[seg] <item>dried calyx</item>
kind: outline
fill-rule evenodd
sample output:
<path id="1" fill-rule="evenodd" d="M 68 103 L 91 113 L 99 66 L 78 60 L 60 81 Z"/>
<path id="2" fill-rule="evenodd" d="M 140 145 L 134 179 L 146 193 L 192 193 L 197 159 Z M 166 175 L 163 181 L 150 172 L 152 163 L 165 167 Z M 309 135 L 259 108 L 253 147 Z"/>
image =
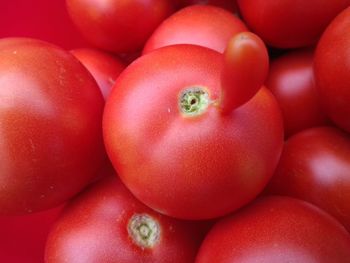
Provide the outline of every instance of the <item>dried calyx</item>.
<path id="1" fill-rule="evenodd" d="M 152 217 L 146 214 L 135 214 L 129 219 L 128 228 L 128 232 L 130 237 L 136 245 L 143 249 L 148 248 L 152 248 L 159 242 L 161 231 L 159 223 Z"/>

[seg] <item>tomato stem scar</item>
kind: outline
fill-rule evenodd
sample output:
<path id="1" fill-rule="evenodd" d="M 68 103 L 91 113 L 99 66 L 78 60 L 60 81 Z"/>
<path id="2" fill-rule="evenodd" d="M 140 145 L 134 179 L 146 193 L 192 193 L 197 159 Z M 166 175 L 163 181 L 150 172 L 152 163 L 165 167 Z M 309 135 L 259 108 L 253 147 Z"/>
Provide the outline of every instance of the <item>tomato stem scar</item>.
<path id="1" fill-rule="evenodd" d="M 179 107 L 181 112 L 186 116 L 194 116 L 201 115 L 206 110 L 210 103 L 209 95 L 205 88 L 200 86 L 194 86 L 184 90 L 180 95 L 179 102 Z"/>
<path id="2" fill-rule="evenodd" d="M 146 214 L 134 214 L 129 220 L 127 229 L 129 236 L 135 244 L 143 249 L 147 248 L 151 248 L 159 242 L 160 236 L 160 228 L 159 224 L 155 219 L 150 216 Z"/>

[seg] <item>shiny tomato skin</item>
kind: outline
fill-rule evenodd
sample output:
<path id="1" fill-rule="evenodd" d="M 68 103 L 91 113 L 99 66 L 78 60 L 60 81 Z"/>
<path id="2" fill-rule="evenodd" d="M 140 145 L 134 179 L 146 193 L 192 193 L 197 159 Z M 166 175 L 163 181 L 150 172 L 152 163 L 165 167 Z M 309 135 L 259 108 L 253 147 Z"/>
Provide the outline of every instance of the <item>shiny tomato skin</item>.
<path id="1" fill-rule="evenodd" d="M 0 38 L 9 37 L 29 37 L 44 40 L 55 44 L 67 49 L 75 48 L 88 45 L 75 27 L 68 14 L 65 3 L 65 0 L 29 0 L 7 0 L 0 3 Z"/>
<path id="2" fill-rule="evenodd" d="M 90 43 L 102 49 L 117 53 L 129 53 L 141 50 L 145 42 L 159 24 L 168 16 L 173 12 L 173 3 L 169 0 L 150 0 L 146 1 L 142 0 L 106 0 L 102 1 L 98 0 L 66 0 L 68 11 L 73 21 L 80 31 Z"/>
<path id="3" fill-rule="evenodd" d="M 164 214 L 184 219 L 207 219 L 217 217 L 228 213 L 251 201 L 263 188 L 271 177 L 279 158 L 283 142 L 283 131 L 281 115 L 278 105 L 269 91 L 263 87 L 248 103 L 226 115 L 221 115 L 221 109 L 217 102 L 221 93 L 220 79 L 222 55 L 216 51 L 193 45 L 176 45 L 162 48 L 141 57 L 124 70 L 118 79 L 106 104 L 103 123 L 104 136 L 107 152 L 121 179 L 136 197 L 147 205 Z M 202 87 L 207 91 L 211 103 L 205 112 L 198 116 L 193 117 L 185 116 L 180 110 L 178 101 L 183 91 L 193 87 Z"/>
<path id="4" fill-rule="evenodd" d="M 99 86 L 105 101 L 109 95 L 113 85 L 116 79 L 119 75 L 124 69 L 126 65 L 119 58 L 108 53 L 97 49 L 87 48 L 82 48 L 78 49 L 71 50 L 71 53 L 87 68 L 94 78 Z"/>
<path id="5" fill-rule="evenodd" d="M 74 262 L 79 263 L 92 262 L 117 263 L 121 262 L 126 263 L 170 263 L 175 262 L 190 263 L 194 261 L 198 248 L 203 237 L 202 230 L 193 222 L 181 221 L 161 215 L 142 204 L 135 198 L 115 176 L 110 176 L 92 186 L 80 195 L 69 204 L 50 232 L 46 247 L 45 258 L 46 263 Z M 143 247 L 138 245 L 130 234 L 130 220 L 136 215 L 145 215 L 156 221 L 159 227 L 158 238 L 153 247 Z"/>
<path id="6" fill-rule="evenodd" d="M 305 129 L 330 123 L 322 108 L 319 96 L 315 85 L 313 69 L 313 51 L 311 50 L 300 50 L 286 53 L 272 61 L 266 85 L 276 98 L 276 99 L 280 106 L 282 111 L 284 122 L 285 137 L 287 138 L 296 133 Z"/>
<path id="7" fill-rule="evenodd" d="M 19 263 L 23 262 L 28 263 L 44 263 L 44 255 L 46 240 L 50 230 L 54 222 L 58 217 L 62 209 L 62 206 L 37 213 L 20 216 L 0 216 L 0 262 L 4 262 Z"/>
<path id="8" fill-rule="evenodd" d="M 269 45 L 279 48 L 295 48 L 309 46 L 315 44 L 327 26 L 337 14 L 350 5 L 350 0 L 307 0 L 309 1 L 301 0 L 238 0 L 237 2 L 242 16 L 250 29 L 257 34 Z"/>
<path id="9" fill-rule="evenodd" d="M 38 40 L 22 38 L 9 38 L 0 40 L 0 120 L 1 124 L 0 137 L 0 176 L 1 180 L 0 199 L 0 214 L 22 214 L 47 209 L 63 202 L 77 193 L 92 180 L 105 158 L 102 138 L 101 123 L 104 101 L 95 81 L 87 70 L 68 52 L 54 45 Z"/>
<path id="10" fill-rule="evenodd" d="M 349 132 L 350 132 L 350 121 L 349 117 L 350 113 L 350 88 L 349 90 L 350 82 L 349 70 L 350 68 L 350 51 L 349 47 L 350 43 L 350 7 L 349 7 L 336 17 L 327 28 L 317 46 L 314 65 L 316 84 L 320 95 L 321 101 L 327 114 L 335 123 L 339 127 Z"/>
<path id="11" fill-rule="evenodd" d="M 307 201 L 314 204 L 328 212 L 335 217 L 350 231 L 350 137 L 345 133 L 336 128 L 330 127 L 319 127 L 303 131 L 293 136 L 286 142 L 282 153 L 281 158 L 275 173 L 267 188 L 267 193 L 274 194 L 287 195 Z"/>
<path id="12" fill-rule="evenodd" d="M 339 222 L 325 212 L 310 204 L 299 200 L 286 197 L 267 197 L 256 201 L 238 212 L 216 223 L 204 240 L 197 256 L 196 263 L 207 263 L 211 262 L 222 263 L 279 263 L 283 262 L 294 263 L 350 263 L 350 235 Z"/>
<path id="13" fill-rule="evenodd" d="M 247 31 L 245 24 L 237 17 L 228 11 L 222 8 L 212 6 L 198 5 L 185 7 L 172 15 L 162 22 L 162 24 L 155 30 L 146 43 L 143 50 L 143 55 L 153 50 L 158 48 L 175 44 L 189 44 L 198 45 L 213 49 L 219 52 L 223 53 L 231 37 L 240 32 Z"/>
<path id="14" fill-rule="evenodd" d="M 223 114 L 228 113 L 251 100 L 262 87 L 267 77 L 269 69 L 269 56 L 268 51 L 263 41 L 256 35 L 250 32 L 243 32 L 237 34 L 229 40 L 227 47 L 223 55 L 223 63 L 221 75 L 221 83 L 222 91 L 221 102 L 220 102 Z"/>

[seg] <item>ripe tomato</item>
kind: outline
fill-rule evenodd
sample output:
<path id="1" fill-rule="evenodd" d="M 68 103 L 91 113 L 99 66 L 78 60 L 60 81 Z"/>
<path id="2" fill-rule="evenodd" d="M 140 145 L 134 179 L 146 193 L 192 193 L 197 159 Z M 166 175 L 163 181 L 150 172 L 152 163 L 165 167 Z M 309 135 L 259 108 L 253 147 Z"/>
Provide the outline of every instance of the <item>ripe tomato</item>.
<path id="1" fill-rule="evenodd" d="M 223 64 L 221 78 L 221 85 L 225 91 L 221 102 L 224 112 L 228 108 L 229 113 L 233 109 L 242 105 L 249 101 L 260 89 L 267 78 L 269 67 L 269 59 L 268 52 L 264 43 L 258 36 L 250 32 L 243 32 L 237 34 L 230 39 L 223 55 Z M 226 96 L 228 99 L 224 100 Z"/>
<path id="2" fill-rule="evenodd" d="M 312 45 L 316 43 L 324 30 L 334 17 L 345 8 L 350 5 L 350 0 L 278 0 L 237 0 L 242 15 L 245 21 L 252 31 L 256 33 L 269 45 L 280 48 L 294 48 Z"/>
<path id="3" fill-rule="evenodd" d="M 17 263 L 44 263 L 44 253 L 46 241 L 49 231 L 62 209 L 62 207 L 56 208 L 41 212 L 23 216 L 0 216 L 0 262 Z"/>
<path id="4" fill-rule="evenodd" d="M 1 182 L 0 195 L 0 214 L 23 214 L 45 209 L 58 205 L 74 195 L 90 182 L 101 165 L 105 157 L 103 146 L 101 127 L 102 112 L 104 103 L 101 93 L 95 81 L 85 68 L 68 52 L 51 44 L 39 40 L 14 38 L 0 40 L 0 124 L 0 178 Z"/>
<path id="5" fill-rule="evenodd" d="M 41 39 L 61 46 L 61 47 L 69 49 L 87 45 L 86 41 L 81 37 L 71 20 L 66 9 L 65 0 L 29 0 L 5 0 L 0 2 L 0 38 L 9 37 L 29 37 Z"/>
<path id="6" fill-rule="evenodd" d="M 147 53 L 158 48 L 175 44 L 192 44 L 207 47 L 223 53 L 230 38 L 240 32 L 247 31 L 247 29 L 243 22 L 233 14 L 226 10 L 218 7 L 201 5 L 194 5 L 182 9 L 163 21 L 163 22 L 150 37 L 146 43 L 143 50 L 143 54 Z"/>
<path id="7" fill-rule="evenodd" d="M 91 262 L 126 263 L 168 263 L 173 262 L 190 263 L 194 261 L 202 236 L 201 230 L 193 223 L 178 220 L 161 215 L 142 204 L 126 189 L 116 177 L 109 177 L 91 187 L 70 203 L 54 226 L 48 238 L 45 256 L 46 263 L 74 262 L 79 263 Z"/>
<path id="8" fill-rule="evenodd" d="M 237 213 L 218 222 L 208 234 L 202 244 L 195 263 L 258 263 L 278 263 L 282 262 L 295 263 L 310 263 L 314 262 L 321 263 L 350 263 L 350 234 L 335 219 L 316 207 L 303 201 L 285 197 L 268 197 L 257 201 Z"/>
<path id="9" fill-rule="evenodd" d="M 103 123 L 105 145 L 110 158 L 121 179 L 137 198 L 152 208 L 165 214 L 184 219 L 201 219 L 217 217 L 228 213 L 251 201 L 264 187 L 272 175 L 279 159 L 283 142 L 283 126 L 280 111 L 274 98 L 268 90 L 263 88 L 247 103 L 231 112 L 221 113 L 220 97 L 222 92 L 220 80 L 223 61 L 223 55 L 211 49 L 193 45 L 174 45 L 155 50 L 139 58 L 127 68 L 119 77 L 106 104 Z"/>
<path id="10" fill-rule="evenodd" d="M 140 50 L 148 38 L 154 30 L 166 17 L 172 13 L 173 9 L 173 5 L 170 0 L 128 0 L 124 1 L 116 0 L 66 0 L 68 11 L 73 21 L 79 29 L 82 34 L 93 44 L 100 48 L 118 53 L 128 53 Z"/>
<path id="11" fill-rule="evenodd" d="M 303 131 L 290 138 L 286 143 L 276 172 L 267 189 L 269 193 L 287 195 L 305 200 L 314 204 L 327 211 L 334 216 L 350 230 L 350 139 L 348 135 L 335 128 L 327 127 L 321 127 Z"/>
<path id="12" fill-rule="evenodd" d="M 268 78 L 266 84 L 276 98 L 281 108 L 283 116 L 284 122 L 285 137 L 288 137 L 307 128 L 323 125 L 329 123 L 328 119 L 323 111 L 314 82 L 313 67 L 313 50 L 303 50 L 288 53 L 272 61 Z"/>
<path id="13" fill-rule="evenodd" d="M 340 14 L 329 26 L 322 36 L 321 40 L 319 42 L 316 50 L 314 67 L 316 82 L 322 103 L 329 117 L 341 128 L 349 132 L 350 132 L 350 87 L 350 76 L 349 72 L 350 68 L 350 6 Z"/>
<path id="14" fill-rule="evenodd" d="M 105 52 L 95 49 L 81 48 L 70 51 L 89 71 L 95 79 L 100 88 L 100 89 L 105 100 L 109 95 L 112 87 L 120 73 L 124 70 L 125 66 L 123 62 L 117 57 Z"/>

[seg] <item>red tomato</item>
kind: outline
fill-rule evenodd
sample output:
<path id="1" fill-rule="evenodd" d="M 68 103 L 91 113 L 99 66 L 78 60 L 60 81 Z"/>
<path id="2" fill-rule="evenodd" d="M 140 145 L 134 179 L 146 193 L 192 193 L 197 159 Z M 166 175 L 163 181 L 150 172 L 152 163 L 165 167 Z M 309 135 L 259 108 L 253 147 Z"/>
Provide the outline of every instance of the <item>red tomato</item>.
<path id="1" fill-rule="evenodd" d="M 343 12 L 332 22 L 324 33 L 318 45 L 316 50 L 314 67 L 317 87 L 320 94 L 321 100 L 329 117 L 340 127 L 350 132 L 350 87 L 350 73 L 349 75 L 350 65 L 350 7 Z"/>
<path id="2" fill-rule="evenodd" d="M 103 123 L 105 145 L 112 163 L 125 184 L 137 198 L 152 208 L 165 214 L 184 219 L 201 219 L 217 217 L 228 213 L 251 201 L 264 187 L 272 175 L 279 159 L 283 142 L 283 126 L 280 111 L 276 102 L 270 92 L 263 88 L 247 103 L 231 112 L 221 113 L 220 97 L 222 92 L 220 81 L 223 55 L 213 50 L 193 45 L 175 45 L 156 50 L 141 57 L 129 66 L 119 77 L 106 104 Z"/>
<path id="3" fill-rule="evenodd" d="M 244 33 L 239 33 L 232 37 L 228 43 L 224 53 L 224 63 L 221 76 L 221 84 L 224 91 L 221 102 L 223 111 L 227 112 L 231 112 L 231 110 L 240 106 L 249 101 L 259 90 L 265 81 L 268 74 L 269 66 L 269 58 L 267 49 L 262 40 L 256 35 L 250 32 L 242 32 Z"/>
<path id="4" fill-rule="evenodd" d="M 112 87 L 120 73 L 124 70 L 125 66 L 123 62 L 118 58 L 112 55 L 102 51 L 95 49 L 88 49 L 86 48 L 82 49 L 77 49 L 70 51 L 89 71 L 95 79 L 100 88 L 105 100 L 109 95 Z"/>
<path id="5" fill-rule="evenodd" d="M 61 47 L 69 49 L 87 45 L 86 41 L 82 38 L 69 17 L 64 0 L 3 0 L 0 4 L 0 38 L 7 37 L 29 37 L 36 38 L 51 42 L 61 46 Z"/>
<path id="6" fill-rule="evenodd" d="M 328 118 L 326 117 L 321 105 L 315 85 L 313 71 L 313 52 L 310 50 L 304 50 L 302 51 L 296 51 L 288 53 L 272 61 L 268 78 L 266 82 L 267 86 L 275 96 L 281 108 L 284 120 L 285 137 L 289 137 L 298 132 L 311 127 L 323 125 L 329 123 Z"/>
<path id="7" fill-rule="evenodd" d="M 209 233 L 202 244 L 195 263 L 279 263 L 283 262 L 294 263 L 346 263 L 350 262 L 350 234 L 335 219 L 313 205 L 295 199 L 284 197 L 269 197 L 257 201 L 237 213 L 218 222 Z"/>
<path id="8" fill-rule="evenodd" d="M 246 27 L 242 21 L 230 12 L 224 9 L 212 6 L 194 5 L 182 9 L 163 21 L 163 22 L 150 37 L 144 47 L 143 52 L 144 54 L 161 47 L 176 44 L 192 44 L 207 47 L 223 53 L 231 37 L 240 32 L 247 31 Z"/>
<path id="9" fill-rule="evenodd" d="M 0 40 L 0 121 L 1 125 L 0 136 L 0 178 L 1 182 L 0 197 L 0 214 L 23 214 L 45 209 L 58 205 L 74 195 L 90 182 L 95 175 L 105 157 L 103 146 L 101 127 L 101 120 L 104 101 L 96 83 L 90 74 L 69 52 L 48 43 L 32 39 L 11 38 Z"/>
<path id="10" fill-rule="evenodd" d="M 280 48 L 294 48 L 312 45 L 316 43 L 324 30 L 334 17 L 345 8 L 350 5 L 350 0 L 278 0 L 237 0 L 242 15 L 245 21 L 252 31 L 256 33 L 269 45 Z"/>
<path id="11" fill-rule="evenodd" d="M 0 216 L 0 262 L 17 263 L 44 263 L 44 252 L 46 240 L 50 229 L 61 211 L 63 207 L 61 207 L 41 212 L 23 216 Z"/>
<path id="12" fill-rule="evenodd" d="M 227 9 L 228 10 L 235 13 L 237 12 L 237 7 L 236 0 L 176 0 L 176 2 L 179 2 L 180 7 L 197 4 L 210 5 L 216 6 Z"/>
<path id="13" fill-rule="evenodd" d="M 161 215 L 147 207 L 134 198 L 128 190 L 114 177 L 108 177 L 82 194 L 69 205 L 57 222 L 50 233 L 47 243 L 45 257 L 46 263 L 74 262 L 79 263 L 91 262 L 126 263 L 168 263 L 172 262 L 193 263 L 202 238 L 202 233 L 194 223 L 177 220 Z"/>
<path id="14" fill-rule="evenodd" d="M 170 0 L 126 0 L 122 1 L 118 0 L 66 0 L 68 11 L 73 21 L 87 40 L 98 47 L 103 49 L 118 53 L 128 53 L 137 51 L 141 49 L 148 38 L 154 30 L 166 17 L 172 13 L 173 9 L 173 5 Z"/>
<path id="15" fill-rule="evenodd" d="M 314 204 L 327 211 L 334 216 L 350 230 L 350 138 L 344 133 L 334 128 L 328 127 L 321 127 L 303 131 L 290 138 L 286 143 L 276 172 L 268 188 L 268 193 L 287 195 L 305 200 Z"/>

